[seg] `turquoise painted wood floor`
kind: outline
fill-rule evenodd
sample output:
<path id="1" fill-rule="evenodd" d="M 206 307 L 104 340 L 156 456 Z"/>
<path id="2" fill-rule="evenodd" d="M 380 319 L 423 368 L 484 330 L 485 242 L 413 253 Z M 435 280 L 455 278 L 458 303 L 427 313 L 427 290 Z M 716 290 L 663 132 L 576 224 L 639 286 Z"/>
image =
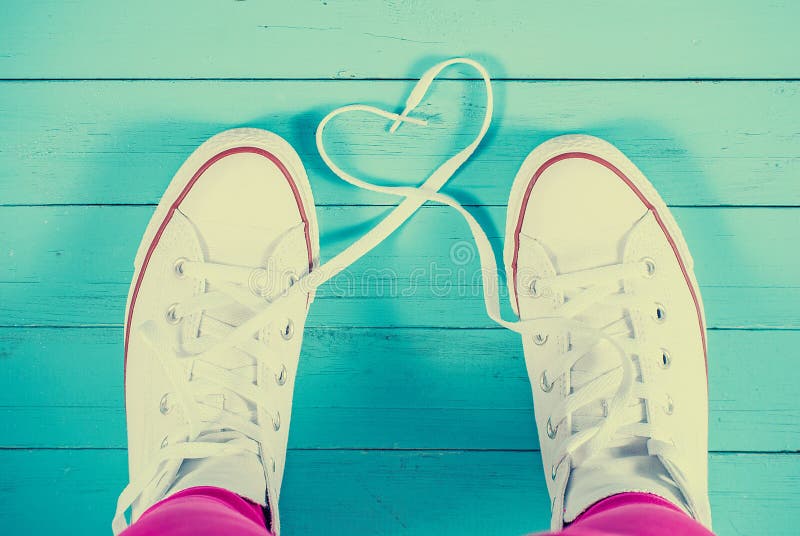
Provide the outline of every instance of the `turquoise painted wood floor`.
<path id="1" fill-rule="evenodd" d="M 710 491 L 718 534 L 796 534 L 800 492 L 800 410 L 797 403 L 800 283 L 800 64 L 799 3 L 788 1 L 565 2 L 561 1 L 357 2 L 155 1 L 5 1 L 0 8 L 0 533 L 107 534 L 117 494 L 126 483 L 121 323 L 134 252 L 155 203 L 177 167 L 198 143 L 222 129 L 247 125 L 273 130 L 295 145 L 309 171 L 319 208 L 324 258 L 342 249 L 397 201 L 346 187 L 328 173 L 314 149 L 313 132 L 321 116 L 335 106 L 361 101 L 399 109 L 416 77 L 433 61 L 464 53 L 485 62 L 496 78 L 497 107 L 494 125 L 483 147 L 446 190 L 471 205 L 500 250 L 507 192 L 518 166 L 531 149 L 553 135 L 576 132 L 596 134 L 618 145 L 643 169 L 672 207 L 693 252 L 708 314 L 710 349 Z M 467 228 L 453 213 L 440 207 L 428 207 L 338 281 L 323 287 L 311 311 L 297 385 L 283 506 L 286 534 L 519 534 L 547 527 L 549 506 L 537 449 L 529 388 L 518 338 L 489 324 L 474 283 L 477 261 L 452 256 L 469 242 Z M 440 81 L 419 111 L 433 121 L 429 128 L 406 126 L 390 137 L 381 121 L 350 117 L 336 122 L 329 142 L 335 157 L 358 172 L 414 183 L 470 139 L 482 115 L 483 90 L 479 81 Z"/>

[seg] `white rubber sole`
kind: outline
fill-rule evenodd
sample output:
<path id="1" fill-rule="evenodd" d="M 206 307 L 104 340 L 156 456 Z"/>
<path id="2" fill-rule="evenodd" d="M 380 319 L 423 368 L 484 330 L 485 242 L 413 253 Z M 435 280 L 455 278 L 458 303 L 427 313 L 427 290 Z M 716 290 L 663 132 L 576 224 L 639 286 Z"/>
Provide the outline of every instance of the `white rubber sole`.
<path id="1" fill-rule="evenodd" d="M 702 299 L 693 269 L 694 263 L 685 240 L 679 227 L 667 206 L 654 187 L 643 174 L 621 151 L 611 144 L 594 136 L 577 134 L 555 137 L 536 147 L 525 159 L 514 180 L 508 202 L 504 251 L 504 261 L 507 275 L 511 273 L 515 244 L 514 236 L 526 190 L 536 172 L 551 159 L 566 153 L 585 153 L 601 158 L 619 169 L 636 187 L 654 207 L 672 238 L 690 277 L 701 311 L 703 326 L 706 326 L 704 309 Z M 519 314 L 516 306 L 517 302 L 513 279 L 510 275 L 507 279 L 509 294 L 514 312 Z"/>
<path id="2" fill-rule="evenodd" d="M 169 184 L 146 228 L 134 261 L 134 272 L 128 294 L 125 312 L 125 333 L 128 328 L 127 324 L 131 301 L 140 273 L 143 261 L 159 229 L 173 204 L 181 194 L 198 169 L 221 152 L 239 147 L 255 147 L 273 154 L 286 167 L 299 192 L 309 226 L 309 236 L 312 248 L 313 265 L 315 269 L 320 263 L 319 231 L 316 210 L 310 183 L 299 156 L 290 144 L 278 135 L 265 130 L 253 128 L 238 128 L 224 131 L 212 137 L 199 146 L 180 167 Z"/>

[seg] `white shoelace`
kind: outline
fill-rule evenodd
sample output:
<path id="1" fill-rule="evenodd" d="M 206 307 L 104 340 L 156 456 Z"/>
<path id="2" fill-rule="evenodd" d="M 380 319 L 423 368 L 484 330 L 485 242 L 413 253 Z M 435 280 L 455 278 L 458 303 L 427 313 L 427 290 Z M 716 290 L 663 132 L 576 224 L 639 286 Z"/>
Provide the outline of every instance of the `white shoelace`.
<path id="1" fill-rule="evenodd" d="M 654 265 L 647 259 L 572 272 L 538 279 L 531 283 L 530 292 L 536 296 L 556 297 L 555 317 L 539 319 L 541 327 L 556 333 L 570 332 L 566 348 L 546 363 L 540 378 L 541 389 L 549 393 L 558 378 L 565 382 L 568 395 L 553 409 L 545 427 L 545 432 L 549 440 L 555 440 L 562 425 L 568 428 L 556 448 L 555 462 L 550 468 L 550 478 L 558 483 L 559 493 L 555 494 L 553 508 L 554 522 L 563 515 L 563 494 L 571 469 L 580 465 L 595 453 L 635 438 L 647 439 L 648 453 L 661 457 L 668 456 L 670 443 L 659 438 L 658 429 L 653 427 L 648 418 L 643 418 L 642 404 L 652 407 L 661 400 L 666 413 L 671 413 L 671 401 L 666 393 L 660 391 L 640 373 L 631 357 L 652 355 L 659 348 L 643 348 L 642 343 L 632 336 L 624 316 L 614 316 L 612 321 L 598 329 L 575 318 L 597 306 L 619 311 L 641 308 L 643 299 L 620 288 L 620 281 L 629 281 L 637 277 L 649 277 Z M 619 356 L 619 366 L 592 375 L 579 386 L 571 385 L 573 368 L 601 343 L 607 343 Z M 602 402 L 603 417 L 589 418 L 590 424 L 581 426 L 574 425 L 573 416 L 582 409 Z M 535 344 L 547 344 L 548 335 L 538 332 L 533 335 Z M 662 461 L 679 485 L 684 483 L 682 477 Z"/>
<path id="2" fill-rule="evenodd" d="M 579 311 L 562 310 L 558 316 L 506 322 L 501 315 L 497 262 L 488 237 L 474 217 L 455 200 L 439 191 L 476 149 L 490 127 L 493 110 L 493 96 L 490 77 L 482 65 L 468 58 L 454 58 L 435 65 L 423 75 L 413 89 L 401 114 L 366 105 L 351 105 L 336 109 L 323 118 L 316 131 L 316 146 L 323 160 L 338 177 L 354 186 L 375 192 L 406 198 L 367 233 L 334 257 L 294 283 L 283 293 L 274 298 L 272 302 L 311 292 L 369 252 L 394 232 L 426 202 L 431 201 L 452 207 L 465 219 L 476 243 L 481 269 L 484 303 L 488 316 L 501 326 L 527 336 L 534 332 L 567 327 L 590 331 L 597 337 L 595 343 L 587 346 L 587 351 L 604 339 L 620 351 L 621 374 L 608 375 L 589 384 L 579 400 L 583 404 L 603 397 L 618 384 L 605 417 L 600 424 L 574 436 L 562 449 L 560 465 L 580 454 L 603 448 L 623 425 L 626 432 L 644 435 L 648 430 L 625 421 L 623 408 L 633 399 L 642 394 L 635 386 L 634 369 L 627 350 L 613 336 L 571 319 Z M 187 425 L 174 435 L 184 435 L 185 441 L 166 445 L 154 465 L 140 480 L 130 483 L 120 496 L 113 525 L 116 534 L 126 526 L 125 513 L 140 496 L 154 501 L 169 489 L 170 482 L 161 482 L 171 464 L 173 469 L 185 460 L 259 451 L 258 437 L 261 424 L 271 422 L 267 395 L 250 381 L 226 371 L 225 360 L 231 349 L 239 349 L 253 357 L 252 367 L 269 366 L 270 351 L 257 347 L 253 336 L 274 317 L 273 307 L 253 304 L 252 296 L 235 284 L 222 284 L 218 292 L 203 294 L 177 314 L 188 314 L 230 300 L 252 308 L 253 316 L 209 345 L 193 348 L 199 352 L 183 356 L 174 355 L 150 322 L 136 328 L 148 342 L 173 380 L 181 408 L 187 417 Z M 329 121 L 342 114 L 357 112 L 377 115 L 392 121 L 390 132 L 394 132 L 403 122 L 423 126 L 428 122 L 408 116 L 421 102 L 434 80 L 446 67 L 461 63 L 476 70 L 483 79 L 486 93 L 486 108 L 481 126 L 473 141 L 441 165 L 419 186 L 383 186 L 354 177 L 334 163 L 324 147 L 323 132 Z M 193 361 L 192 375 L 236 394 L 256 407 L 256 412 L 229 416 L 225 411 L 210 414 L 197 403 L 197 398 L 211 394 L 194 392 L 180 371 L 184 358 Z M 205 263 L 187 263 L 188 271 L 198 278 L 226 277 L 236 280 L 235 268 Z M 226 443 L 202 442 L 202 436 L 212 422 L 214 431 L 222 428 L 234 431 Z M 581 356 L 575 355 L 550 367 L 554 378 L 567 372 Z M 576 402 L 569 402 L 560 411 L 565 415 L 574 410 Z M 554 516 L 560 513 L 564 503 L 554 504 Z M 587 303 L 601 295 L 588 294 L 583 301 Z M 563 487 L 570 471 L 561 471 Z M 580 310 L 577 300 L 567 306 Z"/>
<path id="3" fill-rule="evenodd" d="M 209 316 L 203 316 L 202 336 L 183 341 L 181 353 L 174 352 L 172 343 L 152 319 L 134 328 L 132 335 L 141 339 L 153 354 L 169 380 L 172 391 L 161 400 L 161 411 L 165 414 L 179 410 L 185 423 L 164 438 L 158 457 L 138 480 L 130 482 L 120 495 L 112 527 L 116 535 L 126 527 L 125 513 L 137 499 L 142 498 L 147 502 L 158 500 L 173 483 L 167 476 L 176 472 L 183 461 L 231 455 L 244 452 L 269 456 L 260 441 L 262 423 L 271 423 L 274 430 L 280 429 L 280 415 L 271 408 L 270 390 L 257 382 L 258 378 L 272 376 L 279 388 L 286 382 L 286 369 L 284 365 L 275 366 L 280 354 L 271 350 L 262 327 L 276 320 L 275 311 L 253 280 L 255 271 L 251 268 L 198 261 L 181 260 L 179 269 L 182 276 L 204 281 L 216 289 L 204 292 L 170 308 L 166 314 L 177 321 L 197 313 L 235 304 L 253 315 L 244 324 L 234 328 Z M 287 340 L 292 337 L 292 322 L 290 318 L 280 334 Z"/>
<path id="4" fill-rule="evenodd" d="M 577 345 L 558 355 L 558 361 L 549 364 L 542 374 L 541 384 L 548 391 L 556 379 L 562 378 L 567 382 L 574 366 L 602 341 L 610 343 L 619 353 L 628 356 L 641 354 L 640 345 L 631 336 L 625 318 L 618 318 L 599 330 L 573 319 L 593 306 L 600 304 L 605 307 L 628 309 L 639 306 L 641 300 L 636 296 L 619 290 L 619 282 L 637 277 L 648 277 L 649 260 L 612 265 L 539 279 L 535 283 L 536 292 L 560 296 L 570 293 L 570 299 L 565 302 L 561 298 L 557 311 L 565 326 L 569 327 L 573 336 L 590 340 Z M 607 446 L 612 434 L 625 437 L 652 437 L 653 432 L 647 422 L 640 422 L 642 414 L 632 411 L 625 420 L 625 405 L 633 399 L 647 399 L 653 397 L 652 387 L 645 389 L 645 384 L 634 381 L 637 373 L 632 359 L 623 359 L 620 366 L 590 379 L 564 400 L 551 416 L 548 431 L 555 431 L 562 422 L 569 421 L 575 411 L 612 395 L 618 388 L 630 393 L 630 397 L 613 399 L 610 405 L 604 405 L 604 414 L 618 416 L 619 420 L 606 427 L 592 426 L 570 436 L 562 450 L 574 459 L 585 458 L 585 452 Z M 543 334 L 535 334 L 536 342 L 545 341 Z"/>

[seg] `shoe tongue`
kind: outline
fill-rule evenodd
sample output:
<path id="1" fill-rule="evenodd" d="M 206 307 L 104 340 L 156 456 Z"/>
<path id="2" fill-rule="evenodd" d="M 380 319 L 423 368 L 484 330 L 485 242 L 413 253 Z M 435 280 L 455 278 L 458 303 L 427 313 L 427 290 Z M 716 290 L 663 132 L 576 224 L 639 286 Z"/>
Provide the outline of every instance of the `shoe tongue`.
<path id="1" fill-rule="evenodd" d="M 596 453 L 582 464 L 571 469 L 566 491 L 564 507 L 564 522 L 571 522 L 593 504 L 605 498 L 616 494 L 634 491 L 650 493 L 661 497 L 689 513 L 689 509 L 680 490 L 658 458 L 648 455 L 645 438 L 636 438 L 624 446 L 610 448 Z"/>
<path id="2" fill-rule="evenodd" d="M 209 230 L 203 236 L 208 262 L 230 265 L 252 267 L 251 280 L 234 282 L 253 294 L 253 302 L 257 307 L 266 303 L 287 289 L 291 282 L 290 276 L 299 277 L 296 268 L 299 248 L 299 244 L 305 245 L 304 226 L 302 223 L 282 232 L 257 228 L 248 228 L 236 227 L 235 233 L 223 225 L 208 226 Z M 254 312 L 248 307 L 232 300 L 225 305 L 204 311 L 199 327 L 201 336 L 204 329 L 208 332 L 221 335 L 224 327 L 235 328 L 249 319 Z M 206 292 L 219 290 L 218 284 L 209 280 L 206 284 Z M 241 244 L 260 244 L 264 247 L 242 247 Z M 265 243 L 264 237 L 276 237 L 272 242 Z M 236 240 L 231 240 L 231 236 L 236 236 Z"/>
<path id="3" fill-rule="evenodd" d="M 202 336 L 208 335 L 224 337 L 227 332 L 248 320 L 253 314 L 250 309 L 236 302 L 231 302 L 225 305 L 204 311 L 199 326 L 199 334 Z M 215 290 L 213 284 L 207 284 L 207 291 Z"/>
<path id="4" fill-rule="evenodd" d="M 189 488 L 203 486 L 219 487 L 233 492 L 252 501 L 264 505 L 266 500 L 266 482 L 263 462 L 260 456 L 251 452 L 240 452 L 235 454 L 205 458 L 183 460 L 174 478 L 173 483 L 165 495 L 170 495 Z M 223 434 L 214 435 L 210 434 L 202 439 L 209 442 L 222 442 Z"/>

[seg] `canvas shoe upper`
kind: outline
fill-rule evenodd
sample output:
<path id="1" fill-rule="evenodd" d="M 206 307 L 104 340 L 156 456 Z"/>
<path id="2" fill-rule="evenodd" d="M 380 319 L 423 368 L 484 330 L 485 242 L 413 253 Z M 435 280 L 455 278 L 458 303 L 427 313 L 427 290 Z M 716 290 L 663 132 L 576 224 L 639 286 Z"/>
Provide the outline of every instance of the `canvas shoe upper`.
<path id="1" fill-rule="evenodd" d="M 533 392 L 535 413 L 547 485 L 553 504 L 552 528 L 557 530 L 603 497 L 627 491 L 649 492 L 670 500 L 709 528 L 711 523 L 707 489 L 707 384 L 704 310 L 686 243 L 664 202 L 637 168 L 613 146 L 592 136 L 572 135 L 555 138 L 538 147 L 527 158 L 515 180 L 509 202 L 504 256 L 512 305 L 522 321 L 530 321 L 531 330 L 522 330 L 524 353 Z"/>
<path id="2" fill-rule="evenodd" d="M 114 530 L 124 529 L 124 511 L 131 506 L 133 521 L 148 507 L 169 494 L 201 484 L 222 487 L 270 508 L 272 529 L 278 531 L 278 505 L 290 420 L 294 382 L 311 290 L 287 292 L 298 280 L 314 269 L 319 259 L 318 232 L 313 198 L 302 164 L 293 149 L 278 136 L 258 129 L 232 129 L 213 137 L 196 150 L 176 174 L 154 214 L 137 253 L 125 324 L 125 376 L 130 484 L 121 495 Z"/>

